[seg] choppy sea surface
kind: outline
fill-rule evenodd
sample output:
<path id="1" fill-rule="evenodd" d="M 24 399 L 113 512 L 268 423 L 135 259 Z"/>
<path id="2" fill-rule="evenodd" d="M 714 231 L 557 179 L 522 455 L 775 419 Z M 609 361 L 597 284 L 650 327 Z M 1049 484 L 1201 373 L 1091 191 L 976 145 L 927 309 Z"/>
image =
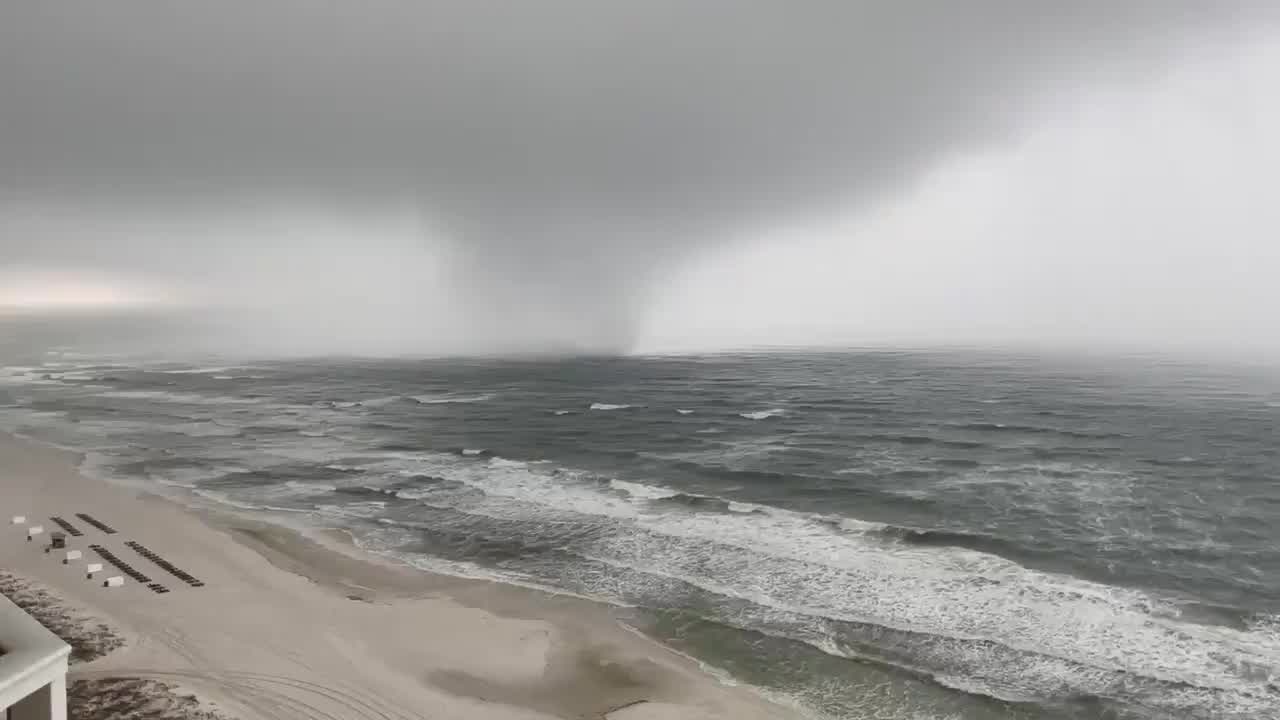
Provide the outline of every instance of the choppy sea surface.
<path id="1" fill-rule="evenodd" d="M 86 472 L 304 524 L 347 528 L 368 548 L 434 571 L 505 579 L 614 602 L 638 629 L 769 695 L 800 704 L 816 717 L 939 720 L 1062 718 L 1261 720 L 1280 717 L 1280 376 L 1270 371 L 1143 358 L 1071 359 L 956 352 L 835 352 L 527 361 L 212 361 L 207 364 L 62 350 L 10 355 L 0 370 L 0 429 L 86 452 Z"/>

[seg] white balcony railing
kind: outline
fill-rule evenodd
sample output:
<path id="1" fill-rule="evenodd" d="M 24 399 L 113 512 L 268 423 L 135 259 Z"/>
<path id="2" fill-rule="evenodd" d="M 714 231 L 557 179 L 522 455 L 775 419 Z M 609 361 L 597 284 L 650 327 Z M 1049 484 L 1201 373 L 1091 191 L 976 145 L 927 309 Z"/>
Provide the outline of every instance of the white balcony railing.
<path id="1" fill-rule="evenodd" d="M 4 720 L 66 720 L 66 677 L 70 647 L 6 598 L 0 595 L 0 707 Z"/>

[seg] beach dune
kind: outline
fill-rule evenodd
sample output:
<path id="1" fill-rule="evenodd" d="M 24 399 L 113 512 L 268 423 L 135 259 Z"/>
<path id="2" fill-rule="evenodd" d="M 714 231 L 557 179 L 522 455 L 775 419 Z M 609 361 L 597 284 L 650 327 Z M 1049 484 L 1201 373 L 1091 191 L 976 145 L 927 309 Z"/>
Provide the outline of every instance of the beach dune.
<path id="1" fill-rule="evenodd" d="M 446 718 L 496 720 L 607 718 L 614 720 L 689 720 L 786 718 L 794 715 L 745 689 L 724 685 L 692 662 L 622 627 L 603 604 L 502 584 L 434 575 L 362 552 L 336 531 L 307 534 L 242 517 L 185 508 L 171 501 L 79 475 L 77 455 L 0 434 L 0 510 L 48 525 L 51 517 L 65 518 L 84 533 L 68 539 L 68 548 L 85 550 L 83 561 L 64 564 L 56 553 L 44 553 L 46 541 L 28 542 L 21 526 L 0 526 L 0 566 L 47 587 L 52 593 L 109 626 L 125 643 L 105 656 L 74 666 L 71 679 L 136 678 L 161 681 L 194 694 L 204 706 L 237 718 L 323 718 L 331 720 Z M 132 579 L 116 589 L 85 577 L 83 563 L 100 561 L 90 544 L 99 544 L 171 591 L 161 594 Z M 137 541 L 205 584 L 194 588 L 124 545 Z M 75 518 L 85 512 L 118 531 L 112 535 Z"/>

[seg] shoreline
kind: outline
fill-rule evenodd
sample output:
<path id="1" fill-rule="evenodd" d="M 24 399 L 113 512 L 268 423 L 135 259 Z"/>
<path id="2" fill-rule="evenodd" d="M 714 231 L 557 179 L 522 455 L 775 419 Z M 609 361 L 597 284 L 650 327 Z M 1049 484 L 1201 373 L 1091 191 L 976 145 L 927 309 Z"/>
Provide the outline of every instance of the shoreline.
<path id="1" fill-rule="evenodd" d="M 433 573 L 362 550 L 344 530 L 294 528 L 207 507 L 189 507 L 167 497 L 80 474 L 75 452 L 0 432 L 0 505 L 35 521 L 87 511 L 120 530 L 109 536 L 81 522 L 84 538 L 68 538 L 73 549 L 99 542 L 124 556 L 123 541 L 138 540 L 207 584 L 191 588 L 137 556 L 128 560 L 173 590 L 162 596 L 131 580 L 124 588 L 106 589 L 46 554 L 5 521 L 0 564 L 57 592 L 59 596 L 112 626 L 125 639 L 126 647 L 72 669 L 72 677 L 139 677 L 177 683 L 211 705 L 244 720 L 260 717 L 408 718 L 444 716 L 463 718 L 577 718 L 703 720 L 801 717 L 794 710 L 773 704 L 747 687 L 726 684 L 695 661 L 623 625 L 605 603 L 514 584 Z"/>

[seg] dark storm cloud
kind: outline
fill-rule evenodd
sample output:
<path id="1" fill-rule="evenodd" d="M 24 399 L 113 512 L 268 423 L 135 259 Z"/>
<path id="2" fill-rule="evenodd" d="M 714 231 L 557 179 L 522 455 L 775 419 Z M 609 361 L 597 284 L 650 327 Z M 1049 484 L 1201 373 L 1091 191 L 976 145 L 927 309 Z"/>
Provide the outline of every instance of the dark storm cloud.
<path id="1" fill-rule="evenodd" d="M 1162 1 L 785 2 L 549 0 L 542 2 L 228 0 L 184 3 L 119 0 L 112 2 L 5 2 L 0 9 L 0 193 L 72 199 L 90 197 L 157 209 L 194 199 L 300 196 L 343 204 L 413 196 L 452 237 L 459 281 L 488 297 L 495 331 L 512 308 L 538 300 L 545 310 L 624 337 L 644 286 L 675 250 L 773 215 L 889 187 L 947 151 L 1000 135 L 1027 94 L 1158 70 L 1167 57 L 1212 33 L 1270 19 L 1269 3 Z M 47 242 L 20 253 L 29 260 L 58 255 Z M 8 237 L 0 250 L 16 257 L 21 240 Z"/>

